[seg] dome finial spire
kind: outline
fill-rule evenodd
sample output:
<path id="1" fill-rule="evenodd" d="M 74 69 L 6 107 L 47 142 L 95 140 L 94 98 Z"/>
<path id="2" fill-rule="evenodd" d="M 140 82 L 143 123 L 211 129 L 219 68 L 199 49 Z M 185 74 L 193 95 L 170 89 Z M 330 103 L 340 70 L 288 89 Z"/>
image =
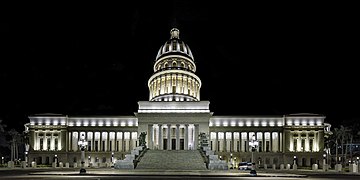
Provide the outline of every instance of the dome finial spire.
<path id="1" fill-rule="evenodd" d="M 179 39 L 179 33 L 180 33 L 178 29 L 176 28 L 172 28 L 170 32 L 171 36 L 171 39 L 175 39 L 173 38 Z"/>

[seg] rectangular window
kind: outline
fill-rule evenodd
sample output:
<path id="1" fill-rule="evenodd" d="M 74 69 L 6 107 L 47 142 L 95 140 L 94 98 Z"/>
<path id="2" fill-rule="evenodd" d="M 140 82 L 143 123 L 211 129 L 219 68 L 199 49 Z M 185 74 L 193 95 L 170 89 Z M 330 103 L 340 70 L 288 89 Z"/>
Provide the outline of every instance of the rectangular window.
<path id="1" fill-rule="evenodd" d="M 105 152 L 105 141 L 102 141 L 102 148 L 101 146 L 103 152 L 104 150 Z"/>
<path id="2" fill-rule="evenodd" d="M 262 152 L 262 141 L 259 141 L 258 143 L 259 147 L 258 145 L 259 152 Z"/>
<path id="3" fill-rule="evenodd" d="M 297 149 L 297 139 L 294 139 L 294 150 L 296 153 Z"/>
<path id="4" fill-rule="evenodd" d="M 47 150 L 50 150 L 50 144 L 51 146 L 50 142 L 50 138 L 47 138 Z"/>
<path id="5" fill-rule="evenodd" d="M 116 141 L 116 151 L 119 151 L 119 141 Z"/>
<path id="6" fill-rule="evenodd" d="M 301 151 L 304 151 L 305 149 L 305 139 L 301 139 Z"/>
<path id="7" fill-rule="evenodd" d="M 94 143 L 95 147 L 95 151 L 99 151 L 98 145 L 98 141 L 95 141 L 95 145 Z"/>
<path id="8" fill-rule="evenodd" d="M 313 150 L 313 139 L 310 139 L 309 142 L 309 151 L 312 152 Z"/>
<path id="9" fill-rule="evenodd" d="M 244 152 L 247 152 L 248 150 L 247 141 L 244 141 Z"/>
<path id="10" fill-rule="evenodd" d="M 270 141 L 266 141 L 266 152 L 270 152 Z"/>
<path id="11" fill-rule="evenodd" d="M 237 147 L 236 151 L 239 152 L 240 150 L 240 141 L 237 141 L 237 143 L 236 147 Z"/>
<path id="12" fill-rule="evenodd" d="M 40 150 L 43 150 L 43 138 L 41 138 L 40 141 Z"/>
<path id="13" fill-rule="evenodd" d="M 59 150 L 58 149 L 58 140 L 59 139 L 55 138 L 55 151 Z"/>
<path id="14" fill-rule="evenodd" d="M 112 141 L 110 141 L 109 147 L 109 151 L 112 151 Z"/>
<path id="15" fill-rule="evenodd" d="M 88 146 L 88 151 L 91 151 L 91 141 L 88 141 L 88 145 L 87 148 Z"/>

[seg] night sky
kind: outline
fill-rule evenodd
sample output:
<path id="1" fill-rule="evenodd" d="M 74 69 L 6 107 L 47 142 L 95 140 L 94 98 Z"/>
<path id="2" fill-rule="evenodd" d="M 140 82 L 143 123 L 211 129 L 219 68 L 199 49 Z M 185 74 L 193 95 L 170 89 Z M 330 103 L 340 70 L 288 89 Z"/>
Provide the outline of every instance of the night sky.
<path id="1" fill-rule="evenodd" d="M 327 4 L 238 4 L 213 2 L 197 3 L 190 1 L 165 1 L 161 3 L 142 3 L 135 1 L 125 4 L 108 4 L 20 5 L 4 13 L 1 30 L 2 50 L 0 64 L 0 118 L 10 127 L 22 131 L 24 123 L 28 122 L 27 116 L 40 113 L 55 113 L 71 115 L 133 115 L 137 110 L 137 101 L 147 101 L 149 97 L 147 82 L 152 73 L 153 64 L 158 50 L 170 37 L 170 28 L 177 27 L 180 31 L 180 38 L 189 45 L 193 53 L 197 67 L 197 74 L 202 81 L 200 96 L 201 100 L 209 100 L 211 110 L 216 115 L 280 115 L 294 113 L 313 113 L 326 115 L 326 121 L 336 126 L 346 121 L 359 119 L 359 69 L 357 64 L 358 58 L 358 33 L 356 17 L 351 5 Z"/>

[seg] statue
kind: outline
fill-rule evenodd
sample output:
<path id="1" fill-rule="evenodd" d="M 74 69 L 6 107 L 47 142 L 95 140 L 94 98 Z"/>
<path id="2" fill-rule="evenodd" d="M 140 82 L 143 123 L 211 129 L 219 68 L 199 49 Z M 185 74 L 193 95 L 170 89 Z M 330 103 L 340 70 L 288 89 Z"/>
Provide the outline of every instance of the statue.
<path id="1" fill-rule="evenodd" d="M 146 134 L 148 133 L 144 132 L 141 132 L 139 136 L 139 145 L 144 147 L 145 149 L 146 147 L 146 143 L 145 138 L 146 140 Z"/>
<path id="2" fill-rule="evenodd" d="M 207 147 L 209 144 L 208 135 L 206 133 L 202 132 L 199 134 L 200 147 Z"/>

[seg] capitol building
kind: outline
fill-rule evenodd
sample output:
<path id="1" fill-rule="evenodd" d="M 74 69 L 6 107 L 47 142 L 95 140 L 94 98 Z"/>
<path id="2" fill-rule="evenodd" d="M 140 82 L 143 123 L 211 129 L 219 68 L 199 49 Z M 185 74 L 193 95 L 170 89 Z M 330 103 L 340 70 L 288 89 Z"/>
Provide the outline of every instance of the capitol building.
<path id="1" fill-rule="evenodd" d="M 188 45 L 180 39 L 180 31 L 174 27 L 170 32 L 170 38 L 160 48 L 155 59 L 153 67 L 154 72 L 147 82 L 149 90 L 149 101 L 138 101 L 138 111 L 132 116 L 73 116 L 58 114 L 36 114 L 28 116 L 30 122 L 24 125 L 29 135 L 29 144 L 27 148 L 28 160 L 40 164 L 51 164 L 55 162 L 69 163 L 71 167 L 75 163 L 79 164 L 81 153 L 78 144 L 80 137 L 84 136 L 87 141 L 85 164 L 98 164 L 105 167 L 117 160 L 124 159 L 126 154 L 139 145 L 139 134 L 146 131 L 146 145 L 150 150 L 183 151 L 197 150 L 199 146 L 199 133 L 205 133 L 208 137 L 210 149 L 223 160 L 228 161 L 232 158 L 238 162 L 250 162 L 252 157 L 250 141 L 258 141 L 254 159 L 257 164 L 270 164 L 278 167 L 282 164 L 292 164 L 295 160 L 298 166 L 310 166 L 314 164 L 322 164 L 324 152 L 324 138 L 330 130 L 330 124 L 325 123 L 325 115 L 304 113 L 280 115 L 215 116 L 209 107 L 210 101 L 200 100 L 201 79 L 196 74 L 197 66 L 192 53 Z"/>

